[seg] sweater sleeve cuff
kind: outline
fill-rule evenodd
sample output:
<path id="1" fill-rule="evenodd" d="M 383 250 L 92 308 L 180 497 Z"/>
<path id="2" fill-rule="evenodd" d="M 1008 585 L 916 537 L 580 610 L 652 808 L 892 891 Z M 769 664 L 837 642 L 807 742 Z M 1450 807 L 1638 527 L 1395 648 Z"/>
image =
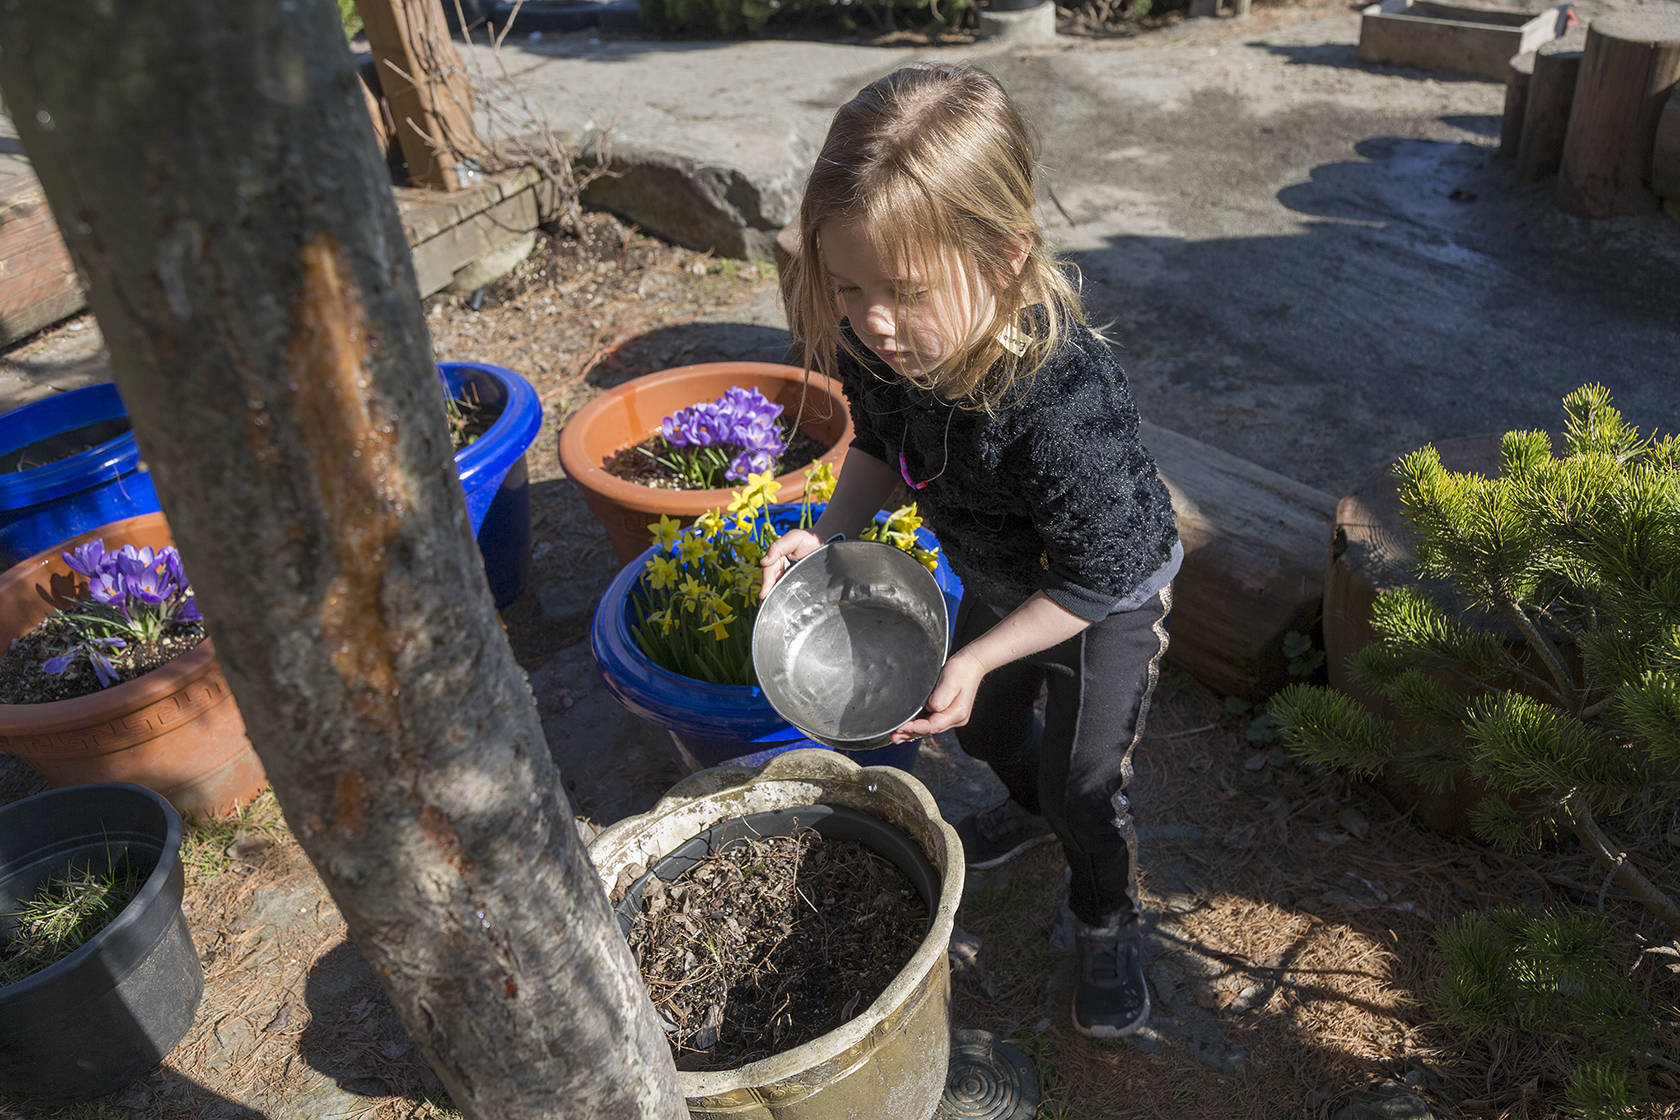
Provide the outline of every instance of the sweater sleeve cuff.
<path id="1" fill-rule="evenodd" d="M 1043 589 L 1046 596 L 1059 607 L 1088 622 L 1098 622 L 1109 615 L 1119 600 L 1115 597 L 1103 594 L 1088 588 L 1060 580 L 1052 576 Z"/>

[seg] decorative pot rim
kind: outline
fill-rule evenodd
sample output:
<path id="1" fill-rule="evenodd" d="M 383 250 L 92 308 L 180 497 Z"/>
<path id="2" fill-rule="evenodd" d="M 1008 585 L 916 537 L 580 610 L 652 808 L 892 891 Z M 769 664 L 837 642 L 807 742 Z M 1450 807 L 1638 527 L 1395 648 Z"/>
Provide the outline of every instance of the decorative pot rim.
<path id="1" fill-rule="evenodd" d="M 24 704 L 0 703 L 0 737 L 56 733 L 114 719 L 171 695 L 215 669 L 213 640 L 207 635 L 195 648 L 144 674 L 90 694 L 53 701 Z M 0 574 L 0 600 L 40 588 L 39 572 L 58 561 L 61 553 L 86 540 L 112 535 L 110 530 L 139 521 L 168 521 L 160 511 L 127 518 L 84 531 L 17 563 Z M 0 639 L 8 642 L 22 635 L 0 633 Z"/>
<path id="2" fill-rule="evenodd" d="M 0 985 L 0 1005 L 27 999 L 41 989 L 58 982 L 100 951 L 107 943 L 123 937 L 128 930 L 145 919 L 145 913 L 167 889 L 169 878 L 177 872 L 184 828 L 180 815 L 162 794 L 133 782 L 101 782 L 53 788 L 0 807 L 0 815 L 19 807 L 49 800 L 73 801 L 92 792 L 116 793 L 122 796 L 132 795 L 156 806 L 163 815 L 164 825 L 158 858 L 140 889 L 120 912 L 69 954 L 19 981 Z"/>
<path id="3" fill-rule="evenodd" d="M 614 406 L 620 394 L 614 392 L 633 385 L 644 390 L 686 380 L 732 379 L 744 376 L 772 376 L 788 382 L 799 381 L 838 402 L 840 409 L 846 410 L 845 398 L 839 380 L 792 364 L 751 361 L 724 361 L 676 367 L 646 374 L 608 390 L 587 403 L 565 421 L 559 439 L 560 462 L 567 477 L 625 507 L 649 513 L 668 513 L 681 518 L 695 517 L 712 508 L 728 504 L 735 487 L 700 490 L 679 490 L 644 486 L 616 477 L 592 459 L 585 437 L 597 419 Z M 785 489 L 801 486 L 805 467 L 778 475 L 775 481 Z"/>
<path id="4" fill-rule="evenodd" d="M 139 464 L 140 452 L 132 429 L 88 449 L 41 466 L 14 472 L 0 473 L 0 510 L 24 509 L 85 490 L 132 471 Z M 8 426 L 18 424 L 26 437 L 21 442 L 0 448 L 5 453 L 80 427 L 128 415 L 114 382 L 101 382 L 35 401 L 0 415 L 0 420 Z M 44 421 L 40 416 L 68 412 L 80 404 L 90 413 L 67 427 L 56 427 L 42 435 L 36 431 Z"/>
<path id="5" fill-rule="evenodd" d="M 650 867 L 667 852 L 654 853 L 634 842 L 639 832 L 652 844 L 654 830 L 667 822 L 672 833 L 686 831 L 690 837 L 724 821 L 765 809 L 831 802 L 871 812 L 866 799 L 885 800 L 916 811 L 927 819 L 933 851 L 927 853 L 940 879 L 939 897 L 930 904 L 929 928 L 914 953 L 874 1001 L 840 1026 L 810 1041 L 757 1061 L 724 1070 L 677 1073 L 687 1099 L 712 1098 L 785 1080 L 798 1073 L 840 1058 L 864 1045 L 876 1028 L 878 1009 L 911 1004 L 914 993 L 946 960 L 966 872 L 958 836 L 944 819 L 928 787 L 907 772 L 891 766 L 863 767 L 836 751 L 803 748 L 779 754 L 755 770 L 726 767 L 707 769 L 679 781 L 648 811 L 608 826 L 588 847 L 604 886 L 610 891 L 618 873 L 607 847 L 617 847 L 625 861 Z M 749 786 L 767 795 L 767 803 L 746 807 Z M 875 813 L 880 819 L 904 828 L 897 820 Z"/>
<path id="6" fill-rule="evenodd" d="M 505 367 L 481 361 L 464 360 L 437 362 L 439 372 L 446 379 L 459 371 L 475 371 L 487 373 L 505 387 L 507 399 L 493 424 L 474 442 L 453 454 L 464 489 L 473 485 L 481 474 L 495 478 L 506 473 L 535 440 L 541 428 L 542 410 L 536 391 L 527 378 Z"/>

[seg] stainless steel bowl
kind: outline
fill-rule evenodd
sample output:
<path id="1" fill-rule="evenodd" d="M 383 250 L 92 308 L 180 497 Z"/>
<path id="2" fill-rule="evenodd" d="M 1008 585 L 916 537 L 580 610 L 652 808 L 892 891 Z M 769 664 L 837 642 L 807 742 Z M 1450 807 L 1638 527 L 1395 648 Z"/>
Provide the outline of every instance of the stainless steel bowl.
<path id="1" fill-rule="evenodd" d="M 946 658 L 949 632 L 945 601 L 933 575 L 904 551 L 884 543 L 836 540 L 804 558 L 783 575 L 762 603 L 755 624 L 751 651 L 759 684 L 767 700 L 782 717 L 810 738 L 843 750 L 866 750 L 887 744 L 893 731 L 917 715 L 934 687 Z"/>

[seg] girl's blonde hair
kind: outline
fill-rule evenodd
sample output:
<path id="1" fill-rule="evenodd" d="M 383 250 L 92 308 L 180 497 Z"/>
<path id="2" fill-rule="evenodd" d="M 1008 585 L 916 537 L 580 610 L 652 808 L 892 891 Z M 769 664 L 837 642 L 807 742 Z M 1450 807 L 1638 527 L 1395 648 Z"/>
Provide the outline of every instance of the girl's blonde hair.
<path id="1" fill-rule="evenodd" d="M 799 249 L 784 284 L 790 331 L 807 368 L 830 374 L 841 347 L 862 362 L 867 356 L 841 334 L 836 291 L 822 263 L 819 230 L 828 222 L 856 223 L 870 232 L 895 276 L 932 268 L 956 255 L 971 286 L 983 285 L 993 298 L 993 314 L 934 369 L 906 375 L 918 385 L 971 408 L 993 411 L 1016 381 L 1038 370 L 1063 341 L 1070 324 L 1085 322 L 1077 288 L 1065 268 L 1046 248 L 1033 212 L 1037 141 L 1000 83 L 987 72 L 963 64 L 908 66 L 871 83 L 837 111 L 806 184 L 799 216 Z M 1011 326 L 1027 344 L 1019 355 L 1001 340 Z M 1025 240 L 1028 254 L 1018 273 L 1011 264 Z"/>

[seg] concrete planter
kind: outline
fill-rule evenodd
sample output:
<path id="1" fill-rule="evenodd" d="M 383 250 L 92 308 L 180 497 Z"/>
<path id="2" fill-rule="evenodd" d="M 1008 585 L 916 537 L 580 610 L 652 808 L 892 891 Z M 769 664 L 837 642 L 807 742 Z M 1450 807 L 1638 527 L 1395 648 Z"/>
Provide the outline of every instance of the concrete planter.
<path id="1" fill-rule="evenodd" d="M 854 1116 L 882 1120 L 925 1120 L 934 1114 L 944 1093 L 950 1048 L 948 947 L 963 886 L 964 868 L 959 839 L 941 817 L 929 791 L 912 776 L 892 767 L 863 768 L 833 751 L 801 750 L 778 755 L 756 772 L 722 768 L 703 771 L 675 785 L 652 810 L 612 825 L 590 845 L 590 856 L 606 889 L 611 891 L 621 872 L 635 864 L 674 876 L 661 864 L 699 836 L 754 814 L 834 809 L 837 817 L 864 817 L 864 832 L 897 838 L 876 849 L 897 863 L 924 894 L 931 916 L 930 930 L 906 966 L 871 1005 L 835 1030 L 778 1055 L 732 1069 L 678 1074 L 691 1116 L 699 1120 L 821 1120 Z M 860 841 L 878 847 L 867 834 Z"/>

